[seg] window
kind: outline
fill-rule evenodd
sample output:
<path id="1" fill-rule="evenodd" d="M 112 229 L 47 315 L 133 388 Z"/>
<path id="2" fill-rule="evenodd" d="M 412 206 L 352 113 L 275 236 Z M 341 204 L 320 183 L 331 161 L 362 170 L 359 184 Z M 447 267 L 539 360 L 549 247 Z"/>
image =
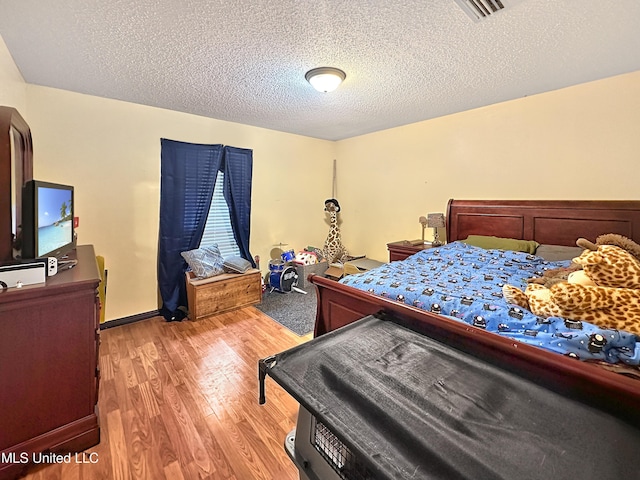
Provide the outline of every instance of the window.
<path id="1" fill-rule="evenodd" d="M 218 171 L 210 208 L 208 214 L 203 235 L 200 244 L 202 246 L 217 244 L 221 253 L 224 258 L 231 256 L 240 256 L 240 250 L 235 240 L 230 221 L 229 209 L 223 194 L 223 187 L 224 173 Z"/>

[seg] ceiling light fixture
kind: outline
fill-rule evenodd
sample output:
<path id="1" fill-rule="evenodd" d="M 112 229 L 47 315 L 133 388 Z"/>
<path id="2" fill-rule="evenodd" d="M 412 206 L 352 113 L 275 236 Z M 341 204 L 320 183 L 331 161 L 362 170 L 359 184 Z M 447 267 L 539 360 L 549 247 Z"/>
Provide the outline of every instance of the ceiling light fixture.
<path id="1" fill-rule="evenodd" d="M 331 67 L 320 67 L 308 71 L 305 75 L 306 80 L 319 92 L 329 92 L 333 91 L 346 79 L 346 73 L 339 69 Z"/>

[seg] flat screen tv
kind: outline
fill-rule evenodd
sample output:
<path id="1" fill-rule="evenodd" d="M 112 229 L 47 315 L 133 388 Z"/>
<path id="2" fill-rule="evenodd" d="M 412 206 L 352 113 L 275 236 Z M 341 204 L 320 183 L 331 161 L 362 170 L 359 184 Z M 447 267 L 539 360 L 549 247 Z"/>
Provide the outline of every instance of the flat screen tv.
<path id="1" fill-rule="evenodd" d="M 56 257 L 59 261 L 75 248 L 73 221 L 74 217 L 74 188 L 71 186 L 34 180 L 24 183 L 22 201 L 22 248 L 21 255 L 22 259 L 30 259 L 48 257 Z"/>

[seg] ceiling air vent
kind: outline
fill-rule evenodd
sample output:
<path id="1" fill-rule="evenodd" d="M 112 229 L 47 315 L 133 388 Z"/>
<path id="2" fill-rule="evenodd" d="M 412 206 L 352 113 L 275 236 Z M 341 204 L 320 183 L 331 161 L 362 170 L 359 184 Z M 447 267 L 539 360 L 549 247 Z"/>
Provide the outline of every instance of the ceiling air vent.
<path id="1" fill-rule="evenodd" d="M 504 9 L 521 2 L 523 0 L 454 0 L 470 18 L 476 22 L 478 22 Z"/>

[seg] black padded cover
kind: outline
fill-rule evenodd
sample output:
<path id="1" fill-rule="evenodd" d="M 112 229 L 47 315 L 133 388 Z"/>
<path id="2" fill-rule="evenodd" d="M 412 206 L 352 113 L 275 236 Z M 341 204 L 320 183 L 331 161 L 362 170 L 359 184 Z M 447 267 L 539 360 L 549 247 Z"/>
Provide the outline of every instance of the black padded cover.
<path id="1" fill-rule="evenodd" d="M 364 463 L 377 479 L 535 479 L 566 478 L 595 479 L 626 478 L 639 474 L 640 430 L 609 414 L 577 401 L 569 399 L 506 371 L 386 320 L 370 316 L 268 359 L 267 373 L 341 440 Z"/>

